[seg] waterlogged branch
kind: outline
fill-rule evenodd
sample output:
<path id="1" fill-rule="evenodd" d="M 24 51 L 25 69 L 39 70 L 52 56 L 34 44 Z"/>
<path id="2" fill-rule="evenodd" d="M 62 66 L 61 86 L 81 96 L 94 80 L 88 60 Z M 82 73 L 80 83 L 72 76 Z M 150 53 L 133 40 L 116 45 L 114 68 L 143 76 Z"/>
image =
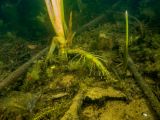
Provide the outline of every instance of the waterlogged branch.
<path id="1" fill-rule="evenodd" d="M 128 67 L 133 74 L 135 78 L 135 80 L 138 84 L 139 86 L 142 90 L 145 95 L 148 99 L 153 109 L 154 111 L 155 109 L 155 111 L 159 117 L 160 119 L 160 103 L 157 98 L 152 91 L 149 85 L 146 83 L 145 82 L 140 74 L 139 72 L 138 74 L 138 71 L 134 64 L 133 59 L 132 61 L 131 57 L 128 57 Z"/>
<path id="2" fill-rule="evenodd" d="M 31 65 L 34 61 L 38 59 L 48 51 L 48 47 L 44 49 L 37 54 L 27 62 L 22 65 L 10 74 L 9 76 L 2 80 L 0 80 L 1 81 L 0 84 L 0 91 L 1 91 L 5 88 L 6 88 L 11 84 L 17 81 L 19 76 L 26 72 L 26 70 L 27 70 L 30 65 L 31 67 Z"/>

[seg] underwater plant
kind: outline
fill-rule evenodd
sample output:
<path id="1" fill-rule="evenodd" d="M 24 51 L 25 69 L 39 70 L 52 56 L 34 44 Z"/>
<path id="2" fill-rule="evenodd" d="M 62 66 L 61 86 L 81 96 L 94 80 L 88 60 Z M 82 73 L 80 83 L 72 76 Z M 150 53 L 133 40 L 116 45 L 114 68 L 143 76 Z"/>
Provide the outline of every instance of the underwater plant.
<path id="1" fill-rule="evenodd" d="M 105 67 L 99 59 L 99 58 L 90 53 L 80 49 L 70 49 L 70 47 L 72 44 L 72 40 L 75 35 L 75 32 L 72 32 L 72 12 L 70 13 L 70 17 L 68 25 L 68 28 L 65 21 L 64 13 L 64 9 L 63 0 L 45 0 L 45 1 L 47 8 L 50 19 L 53 27 L 56 34 L 57 35 L 52 38 L 52 42 L 46 59 L 48 61 L 52 61 L 53 55 L 53 53 L 56 47 L 58 47 L 58 51 L 60 58 L 67 60 L 67 55 L 70 54 L 74 55 L 75 54 L 85 58 L 95 64 L 95 65 L 102 74 L 102 75 L 106 77 L 107 79 L 112 81 L 113 79 L 110 74 L 106 67 Z"/>
<path id="2" fill-rule="evenodd" d="M 64 58 L 66 58 L 66 50 L 67 44 L 70 44 L 72 39 L 74 35 L 75 34 L 71 32 L 72 22 L 72 13 L 70 14 L 69 27 L 70 28 L 67 28 L 64 16 L 64 13 L 63 0 L 45 0 L 45 1 L 47 8 L 50 19 L 53 27 L 56 34 L 57 35 L 53 37 L 49 52 L 48 51 L 47 60 L 51 59 L 53 54 L 52 54 L 56 46 L 58 45 L 59 49 L 59 55 L 60 55 Z"/>
<path id="3" fill-rule="evenodd" d="M 124 70 L 126 70 L 128 62 L 128 48 L 129 40 L 128 39 L 129 35 L 128 32 L 129 34 L 128 27 L 128 13 L 129 12 L 125 11 L 125 15 L 126 27 L 126 37 L 125 35 L 126 39 L 125 37 L 125 43 L 124 56 Z"/>
<path id="4" fill-rule="evenodd" d="M 55 32 L 55 36 L 53 36 L 51 45 L 46 58 L 46 62 L 50 62 L 52 64 L 55 58 L 54 53 L 56 53 L 54 48 L 58 48 L 58 59 L 59 59 L 66 62 L 67 61 L 71 61 L 84 62 L 87 67 L 89 67 L 90 72 L 92 72 L 93 68 L 96 68 L 101 75 L 105 77 L 108 82 L 115 82 L 114 78 L 112 76 L 106 67 L 104 66 L 103 61 L 100 57 L 90 53 L 86 51 L 79 48 L 71 48 L 72 44 L 73 37 L 75 36 L 75 32 L 72 32 L 72 11 L 70 14 L 70 19 L 68 20 L 69 22 L 67 27 L 67 25 L 64 18 L 65 18 L 64 15 L 63 0 L 45 0 L 45 1 L 50 19 Z M 33 118 L 34 120 L 38 120 L 43 118 L 48 115 L 52 114 L 55 109 L 54 107 L 46 107 L 46 109 L 44 109 L 38 112 Z M 73 56 L 74 57 L 70 60 L 69 55 Z M 50 75 L 51 71 L 49 71 L 49 76 L 51 76 L 53 75 Z M 54 68 L 55 68 L 54 64 L 53 67 Z M 81 84 L 80 82 L 79 85 Z"/>

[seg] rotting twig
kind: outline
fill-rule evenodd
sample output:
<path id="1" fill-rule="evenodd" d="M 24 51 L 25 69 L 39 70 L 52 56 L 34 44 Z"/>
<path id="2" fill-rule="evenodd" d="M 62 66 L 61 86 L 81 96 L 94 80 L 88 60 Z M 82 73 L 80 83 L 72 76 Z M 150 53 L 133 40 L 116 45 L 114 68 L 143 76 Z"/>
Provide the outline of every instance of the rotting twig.
<path id="1" fill-rule="evenodd" d="M 62 120 L 79 120 L 78 112 L 80 109 L 83 102 L 84 96 L 84 91 L 80 89 L 76 96 L 73 98 L 73 101 L 69 109 L 64 115 L 61 119 Z"/>
<path id="2" fill-rule="evenodd" d="M 146 83 L 145 82 L 140 74 L 135 66 L 133 61 L 131 57 L 128 56 L 128 67 L 133 74 L 135 78 L 135 80 L 145 95 L 148 99 L 153 109 L 154 111 L 155 109 L 155 111 L 159 117 L 160 119 L 160 103 L 157 98 L 152 91 L 148 84 Z"/>
<path id="3" fill-rule="evenodd" d="M 1 81 L 0 84 L 0 91 L 1 91 L 7 87 L 11 84 L 17 81 L 18 79 L 17 78 L 24 73 L 25 73 L 29 66 L 31 66 L 31 65 L 34 61 L 38 59 L 47 52 L 48 48 L 46 48 L 44 49 L 38 53 L 32 58 L 30 60 L 19 67 L 8 76 L 4 79 L 2 80 L 0 80 Z"/>

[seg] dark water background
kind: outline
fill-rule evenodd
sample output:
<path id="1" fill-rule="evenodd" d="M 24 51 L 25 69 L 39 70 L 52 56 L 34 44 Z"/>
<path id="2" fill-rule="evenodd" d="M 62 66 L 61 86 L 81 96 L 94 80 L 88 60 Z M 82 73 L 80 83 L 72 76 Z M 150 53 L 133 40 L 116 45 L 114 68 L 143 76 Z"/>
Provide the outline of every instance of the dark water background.
<path id="1" fill-rule="evenodd" d="M 106 11 L 111 13 L 112 14 L 119 12 L 123 12 L 122 13 L 126 10 L 128 10 L 129 14 L 130 14 L 136 17 L 141 21 L 148 25 L 152 30 L 156 30 L 156 32 L 159 32 L 160 22 L 159 23 L 160 17 L 160 12 L 159 8 L 160 4 L 160 0 L 64 0 L 65 4 L 65 17 L 68 18 L 70 10 L 71 11 L 73 12 L 73 25 L 76 29 L 82 25 L 93 19 Z M 50 23 L 46 9 L 45 5 L 44 0 L 0 0 L 0 37 L 2 37 L 5 33 L 10 32 L 12 32 L 17 35 L 31 40 L 35 39 L 44 38 L 49 35 L 53 33 L 53 30 Z M 112 16 L 108 16 L 109 19 Z M 112 18 L 111 21 L 112 23 Z"/>

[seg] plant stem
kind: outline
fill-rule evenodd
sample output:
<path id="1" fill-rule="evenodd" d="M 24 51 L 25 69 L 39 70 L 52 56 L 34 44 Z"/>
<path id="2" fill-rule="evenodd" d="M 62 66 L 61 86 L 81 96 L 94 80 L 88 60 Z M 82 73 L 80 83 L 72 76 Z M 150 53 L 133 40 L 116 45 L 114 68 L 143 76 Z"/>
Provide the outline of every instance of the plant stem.
<path id="1" fill-rule="evenodd" d="M 129 34 L 128 25 L 128 13 L 126 9 L 125 14 L 126 28 L 126 36 L 125 45 L 124 58 L 124 70 L 126 70 L 128 62 L 128 40 L 129 42 L 128 38 Z"/>

